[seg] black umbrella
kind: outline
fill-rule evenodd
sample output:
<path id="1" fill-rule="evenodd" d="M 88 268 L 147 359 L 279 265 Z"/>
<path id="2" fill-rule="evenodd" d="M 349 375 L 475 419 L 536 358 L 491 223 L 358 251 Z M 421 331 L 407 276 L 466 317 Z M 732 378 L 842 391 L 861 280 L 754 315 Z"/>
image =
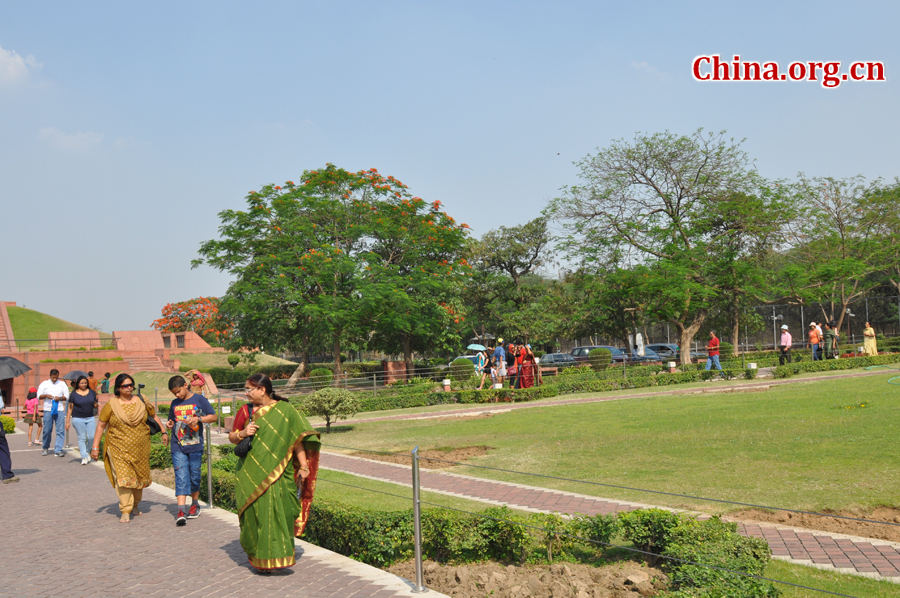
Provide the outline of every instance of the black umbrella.
<path id="1" fill-rule="evenodd" d="M 88 379 L 88 375 L 86 372 L 79 370 L 76 370 L 69 372 L 60 378 L 65 380 L 69 380 L 73 381 L 77 379 L 82 376 Z"/>
<path id="2" fill-rule="evenodd" d="M 15 358 L 4 356 L 0 358 L 0 380 L 17 377 L 33 369 Z"/>

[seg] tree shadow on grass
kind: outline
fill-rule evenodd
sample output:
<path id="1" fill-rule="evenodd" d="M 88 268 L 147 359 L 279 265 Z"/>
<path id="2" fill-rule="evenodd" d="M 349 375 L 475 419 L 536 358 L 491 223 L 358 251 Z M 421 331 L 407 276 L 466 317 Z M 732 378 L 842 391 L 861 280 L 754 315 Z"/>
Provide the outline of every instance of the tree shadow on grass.
<path id="1" fill-rule="evenodd" d="M 324 435 L 330 435 L 349 432 L 353 431 L 355 427 L 351 425 L 339 425 L 341 426 L 332 425 L 330 434 L 326 434 L 325 428 L 324 426 L 315 428 L 317 431 Z"/>

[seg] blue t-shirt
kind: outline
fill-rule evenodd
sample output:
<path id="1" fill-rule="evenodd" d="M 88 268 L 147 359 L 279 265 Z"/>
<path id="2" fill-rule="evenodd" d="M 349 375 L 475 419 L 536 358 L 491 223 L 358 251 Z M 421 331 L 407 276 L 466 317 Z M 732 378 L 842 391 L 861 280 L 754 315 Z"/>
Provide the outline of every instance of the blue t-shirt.
<path id="1" fill-rule="evenodd" d="M 73 405 L 72 418 L 92 418 L 94 415 L 94 404 L 97 400 L 95 392 L 89 389 L 87 395 L 83 396 L 76 391 L 71 392 L 68 402 Z"/>
<path id="2" fill-rule="evenodd" d="M 501 345 L 495 348 L 493 356 L 495 363 L 497 367 L 505 367 L 505 356 L 506 354 L 504 349 Z"/>
<path id="3" fill-rule="evenodd" d="M 168 419 L 176 423 L 170 433 L 170 450 L 174 453 L 190 454 L 203 451 L 203 424 L 199 424 L 198 429 L 194 431 L 185 421 L 190 418 L 215 414 L 214 410 L 206 398 L 198 394 L 193 394 L 184 400 L 174 399 L 171 403 Z"/>

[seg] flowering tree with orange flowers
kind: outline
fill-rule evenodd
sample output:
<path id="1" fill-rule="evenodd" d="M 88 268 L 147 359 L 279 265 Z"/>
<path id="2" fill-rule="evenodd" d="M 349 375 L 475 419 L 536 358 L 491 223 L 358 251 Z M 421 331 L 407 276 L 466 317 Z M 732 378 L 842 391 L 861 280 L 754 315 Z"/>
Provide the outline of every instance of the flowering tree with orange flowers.
<path id="1" fill-rule="evenodd" d="M 233 327 L 220 313 L 219 308 L 220 302 L 217 297 L 200 297 L 185 301 L 166 304 L 162 309 L 162 317 L 152 322 L 151 326 L 158 331 L 171 333 L 178 332 L 193 331 L 203 338 L 206 342 L 217 343 L 223 343 L 230 337 Z"/>
<path id="2" fill-rule="evenodd" d="M 221 238 L 204 242 L 194 266 L 205 263 L 236 276 L 222 302 L 222 309 L 236 322 L 234 341 L 245 345 L 286 349 L 301 353 L 323 350 L 333 353 L 335 375 L 341 375 L 341 349 L 362 347 L 375 329 L 397 339 L 419 333 L 412 320 L 431 320 L 437 313 L 430 305 L 441 300 L 441 288 L 453 283 L 461 269 L 453 250 L 466 236 L 467 225 L 457 224 L 436 205 L 411 196 L 403 182 L 372 169 L 352 172 L 328 164 L 324 169 L 305 171 L 298 182 L 289 181 L 280 186 L 270 185 L 246 195 L 247 209 L 221 211 Z"/>

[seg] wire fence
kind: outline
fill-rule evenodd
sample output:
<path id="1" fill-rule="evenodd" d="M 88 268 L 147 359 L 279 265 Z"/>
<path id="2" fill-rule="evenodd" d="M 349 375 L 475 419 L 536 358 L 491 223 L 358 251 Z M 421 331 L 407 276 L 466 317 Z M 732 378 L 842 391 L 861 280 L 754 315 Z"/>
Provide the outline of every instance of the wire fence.
<path id="1" fill-rule="evenodd" d="M 463 463 L 419 456 L 417 447 L 409 454 L 329 444 L 328 447 L 340 448 L 384 455 L 403 456 L 411 459 L 413 504 L 416 531 L 414 541 L 416 545 L 416 591 L 425 591 L 421 556 L 421 546 L 422 540 L 418 518 L 420 505 L 426 505 L 499 522 L 515 525 L 538 532 L 551 533 L 557 536 L 601 547 L 623 550 L 636 555 L 708 569 L 740 577 L 754 579 L 844 598 L 858 598 L 856 596 L 763 576 L 752 574 L 747 572 L 643 550 L 636 547 L 610 543 L 520 521 L 492 516 L 485 513 L 480 513 L 420 499 L 419 460 L 435 461 L 531 476 L 618 488 L 623 488 L 680 497 L 695 498 L 687 495 L 627 487 L 504 469 L 470 465 Z M 410 501 L 410 496 L 383 491 L 320 477 L 318 481 Z M 702 499 L 717 502 L 810 514 L 867 522 L 880 523 L 884 522 L 836 516 L 827 514 L 755 505 L 745 503 L 715 499 Z"/>

